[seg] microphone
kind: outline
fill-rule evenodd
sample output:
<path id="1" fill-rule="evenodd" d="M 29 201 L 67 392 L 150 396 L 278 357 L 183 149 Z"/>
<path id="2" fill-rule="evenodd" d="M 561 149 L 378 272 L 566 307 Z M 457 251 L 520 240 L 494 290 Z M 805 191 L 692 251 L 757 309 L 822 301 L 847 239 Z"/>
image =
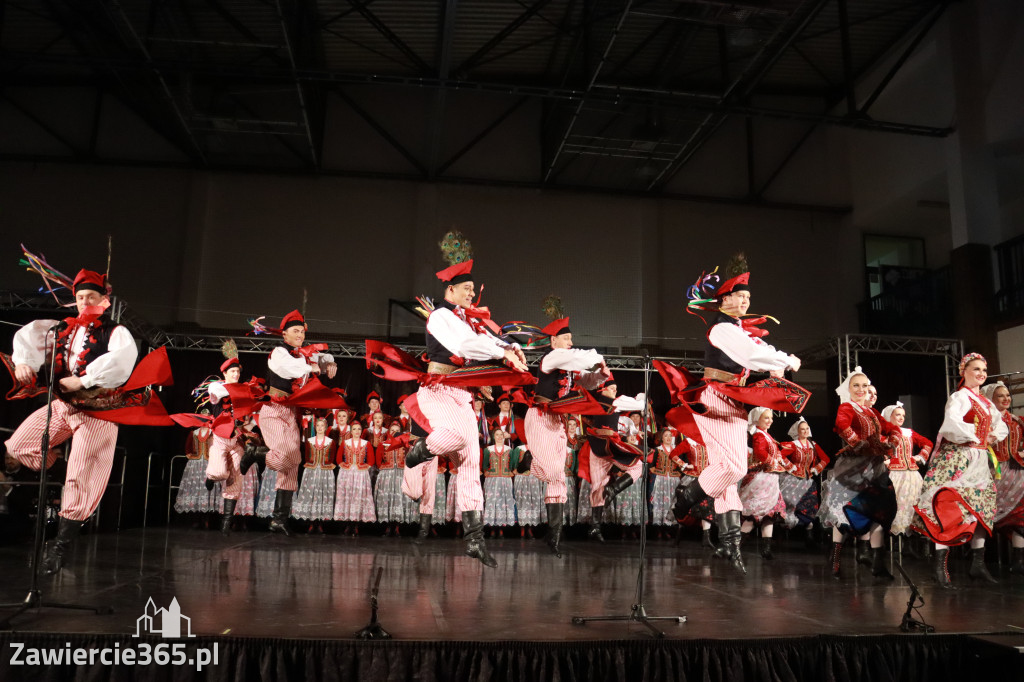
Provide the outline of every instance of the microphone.
<path id="1" fill-rule="evenodd" d="M 49 329 L 48 332 L 61 332 L 65 330 L 69 325 L 66 319 L 60 321 Z"/>

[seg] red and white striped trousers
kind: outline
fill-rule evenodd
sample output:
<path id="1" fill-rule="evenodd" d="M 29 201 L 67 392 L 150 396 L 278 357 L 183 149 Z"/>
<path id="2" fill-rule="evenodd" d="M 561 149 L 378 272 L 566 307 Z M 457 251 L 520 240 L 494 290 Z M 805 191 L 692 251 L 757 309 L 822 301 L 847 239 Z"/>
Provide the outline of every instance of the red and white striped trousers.
<path id="1" fill-rule="evenodd" d="M 442 385 L 420 386 L 417 395 L 417 401 L 421 411 L 430 424 L 431 432 L 426 440 L 427 449 L 433 455 L 445 455 L 458 467 L 456 495 L 459 512 L 483 510 L 483 495 L 480 479 L 480 451 L 476 420 L 472 407 L 472 394 L 464 389 Z"/>
<path id="2" fill-rule="evenodd" d="M 434 511 L 436 490 L 435 486 L 438 473 L 437 457 L 411 468 L 407 467 L 404 470 L 402 488 L 403 493 L 414 500 L 419 500 L 420 504 L 419 510 L 421 514 L 432 515 Z"/>
<path id="3" fill-rule="evenodd" d="M 222 495 L 224 499 L 238 500 L 242 489 L 242 476 L 240 470 L 240 461 L 243 455 L 243 449 L 236 436 L 229 439 L 220 437 L 214 434 L 205 477 L 213 481 L 225 481 Z"/>
<path id="4" fill-rule="evenodd" d="M 264 441 L 269 450 L 266 455 L 267 467 L 277 472 L 275 490 L 296 491 L 298 486 L 298 468 L 301 462 L 300 437 L 297 408 L 271 402 L 261 406 L 259 423 Z"/>
<path id="5" fill-rule="evenodd" d="M 60 515 L 72 521 L 84 521 L 96 510 L 107 485 L 111 472 L 118 430 L 117 424 L 92 417 L 72 407 L 62 400 L 54 399 L 49 432 L 51 449 L 47 457 L 47 467 L 52 466 L 57 454 L 55 447 L 71 438 L 72 443 L 68 459 Z M 7 452 L 33 470 L 41 469 L 41 439 L 46 426 L 46 406 L 36 410 L 25 419 L 6 443 Z"/>
<path id="6" fill-rule="evenodd" d="M 567 499 L 567 490 L 564 473 L 567 448 L 567 438 L 560 415 L 545 412 L 535 407 L 531 407 L 526 414 L 525 423 L 525 434 L 529 449 L 533 457 L 530 472 L 533 476 L 547 484 L 544 499 L 546 503 L 565 503 Z"/>
<path id="7" fill-rule="evenodd" d="M 614 464 L 612 460 L 600 458 L 591 453 L 590 458 L 591 498 L 591 507 L 603 507 L 604 503 L 603 492 L 610 479 L 610 472 Z M 625 469 L 625 474 L 630 476 L 633 480 L 635 485 L 642 472 L 642 461 L 638 458 L 634 463 Z"/>
<path id="8" fill-rule="evenodd" d="M 715 512 L 720 514 L 731 510 L 742 510 L 743 506 L 738 493 L 737 484 L 747 473 L 748 454 L 747 447 L 747 413 L 740 404 L 716 391 L 712 382 L 702 393 L 701 401 L 708 409 L 704 415 L 695 414 L 694 418 L 707 448 L 708 464 L 698 478 L 701 487 L 706 494 L 714 498 Z"/>

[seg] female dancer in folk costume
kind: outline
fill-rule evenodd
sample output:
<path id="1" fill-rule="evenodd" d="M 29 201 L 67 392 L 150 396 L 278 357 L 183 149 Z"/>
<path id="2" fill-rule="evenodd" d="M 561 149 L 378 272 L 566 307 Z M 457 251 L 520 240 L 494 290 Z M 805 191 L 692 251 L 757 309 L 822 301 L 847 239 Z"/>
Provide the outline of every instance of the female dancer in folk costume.
<path id="1" fill-rule="evenodd" d="M 806 526 L 809 545 L 811 526 L 817 518 L 820 505 L 820 494 L 815 481 L 831 460 L 812 438 L 810 426 L 804 418 L 800 417 L 790 428 L 788 432 L 791 441 L 781 444 L 782 452 L 795 467 L 794 471 L 780 474 L 780 490 L 786 505 L 784 518 L 786 526 L 790 528 Z"/>
<path id="2" fill-rule="evenodd" d="M 483 517 L 484 496 L 480 483 L 480 453 L 476 422 L 472 408 L 473 388 L 493 385 L 518 386 L 536 383 L 525 362 L 525 357 L 518 345 L 495 336 L 494 330 L 501 331 L 490 319 L 490 312 L 474 305 L 475 291 L 468 243 L 459 233 L 446 234 L 442 248 L 452 265 L 436 275 L 445 285 L 444 299 L 429 314 L 426 327 L 427 365 L 399 349 L 384 343 L 367 340 L 367 366 L 383 378 L 398 381 L 416 380 L 421 384 L 416 396 L 417 409 L 429 425 L 427 437 L 417 440 L 405 457 L 407 466 L 414 466 L 438 455 L 448 456 L 459 468 L 458 502 L 466 537 L 466 554 L 493 568 L 498 564 L 487 550 L 483 537 Z"/>
<path id="3" fill-rule="evenodd" d="M 882 409 L 882 417 L 900 429 L 900 435 L 893 435 L 890 439 L 894 446 L 887 464 L 897 500 L 897 512 L 890 529 L 892 535 L 910 535 L 909 528 L 915 516 L 914 508 L 922 489 L 923 479 L 917 467 L 926 464 L 934 443 L 905 426 L 906 412 L 901 401 Z"/>
<path id="4" fill-rule="evenodd" d="M 858 366 L 835 391 L 842 401 L 837 413 L 835 430 L 845 443 L 824 487 L 820 517 L 824 526 L 832 528 L 833 542 L 830 564 L 833 577 L 839 578 L 842 545 L 849 534 L 860 535 L 869 534 L 872 574 L 877 577 L 893 578 L 885 566 L 885 534 L 896 514 L 896 499 L 886 464 L 893 446 L 891 439 L 900 435 L 899 429 L 881 417 L 877 411 L 867 406 L 870 381 Z"/>
<path id="5" fill-rule="evenodd" d="M 521 434 L 519 433 L 522 422 L 517 423 L 517 420 L 512 408 L 512 397 L 508 394 L 502 394 L 497 400 L 499 411 L 497 415 L 489 420 L 489 426 L 488 431 L 492 433 L 495 428 L 501 428 L 507 435 L 507 444 L 514 447 L 520 444 L 522 440 Z"/>
<path id="6" fill-rule="evenodd" d="M 496 427 L 491 434 L 494 444 L 483 451 L 484 500 L 483 524 L 489 527 L 492 537 L 496 529 L 499 537 L 504 537 L 504 527 L 514 525 L 516 521 L 516 506 L 514 497 L 513 480 L 515 470 L 512 465 L 512 449 L 506 443 L 506 435 L 502 429 Z"/>
<path id="7" fill-rule="evenodd" d="M 708 455 L 706 447 L 700 442 L 690 436 L 700 436 L 695 428 L 689 435 L 680 434 L 682 438 L 680 442 L 673 451 L 673 455 L 680 459 L 681 478 L 680 485 L 687 486 L 697 479 L 708 464 Z M 715 520 L 714 503 L 713 498 L 706 497 L 688 510 L 687 519 L 699 520 L 702 531 L 702 547 L 717 550 L 717 546 L 711 541 L 710 531 L 712 524 Z M 681 538 L 681 533 L 677 537 L 677 545 Z"/>
<path id="8" fill-rule="evenodd" d="M 943 588 L 952 588 L 947 564 L 949 547 L 970 542 L 972 558 L 969 574 L 971 578 L 997 583 L 984 564 L 985 536 L 991 534 L 996 510 L 996 489 L 989 467 L 989 447 L 1005 439 L 1008 434 L 1008 428 L 997 408 L 979 392 L 987 377 L 987 362 L 981 354 L 971 353 L 962 358 L 959 367 L 961 378 L 960 388 L 947 399 L 943 423 L 939 431 L 939 442 L 931 457 L 924 477 L 922 493 L 916 508 L 917 516 L 912 527 L 936 543 L 934 571 L 936 579 Z"/>
<path id="9" fill-rule="evenodd" d="M 323 521 L 333 520 L 336 495 L 335 469 L 336 443 L 327 433 L 328 429 L 327 418 L 317 415 L 314 420 L 314 436 L 306 441 L 304 448 L 304 471 L 293 509 L 293 518 L 311 521 L 308 530 L 323 533 Z"/>
<path id="10" fill-rule="evenodd" d="M 205 484 L 210 449 L 213 443 L 213 431 L 208 423 L 190 432 L 186 441 L 185 453 L 187 460 L 179 485 L 175 501 L 174 508 L 177 513 L 203 513 L 219 511 L 219 502 L 221 495 L 221 485 L 208 488 Z M 209 410 L 204 409 L 201 414 L 209 414 Z"/>
<path id="11" fill-rule="evenodd" d="M 662 529 L 666 526 L 676 526 L 677 524 L 671 509 L 675 490 L 678 486 L 681 475 L 683 462 L 674 452 L 674 437 L 671 429 L 665 428 L 657 433 L 658 446 L 654 452 L 654 460 L 650 472 L 654 479 L 651 504 L 652 513 L 651 524 L 658 526 L 658 538 L 662 538 Z"/>
<path id="12" fill-rule="evenodd" d="M 654 362 L 669 387 L 673 402 L 678 405 L 666 415 L 670 424 L 685 433 L 685 422 L 696 425 L 708 450 L 709 464 L 695 481 L 677 491 L 674 510 L 677 520 L 684 520 L 690 508 L 708 496 L 714 497 L 718 518 L 720 543 L 735 569 L 746 573 L 740 550 L 741 502 L 736 485 L 747 473 L 746 405 L 766 407 L 778 411 L 800 413 L 811 393 L 782 377 L 785 372 L 800 370 L 800 359 L 765 343 L 761 338 L 768 333 L 757 326 L 768 318 L 745 319 L 750 305 L 749 273 L 741 253 L 730 269 L 731 278 L 716 286 L 719 279 L 715 273 L 701 277 L 688 293 L 690 311 L 712 311 L 717 314 L 709 324 L 705 351 L 703 380 L 698 381 L 684 369 L 659 361 Z M 769 372 L 769 378 L 748 385 L 750 371 Z"/>
<path id="13" fill-rule="evenodd" d="M 513 480 L 513 493 L 515 501 L 517 522 L 520 527 L 520 537 L 534 537 L 533 528 L 541 523 L 544 506 L 544 487 L 541 481 L 531 473 L 531 468 L 534 458 L 524 441 L 512 448 L 511 461 L 510 466 L 516 474 Z"/>
<path id="14" fill-rule="evenodd" d="M 743 507 L 744 521 L 741 528 L 742 532 L 750 532 L 756 524 L 760 526 L 761 546 L 760 555 L 767 560 L 773 560 L 772 541 L 775 517 L 785 514 L 785 503 L 780 490 L 779 474 L 784 473 L 793 473 L 797 468 L 785 458 L 778 443 L 767 433 L 773 422 L 772 410 L 756 406 L 749 414 L 748 421 L 752 442 L 752 451 L 747 475 L 740 481 L 739 494 Z"/>
<path id="15" fill-rule="evenodd" d="M 339 447 L 337 459 L 338 470 L 334 511 L 334 520 L 350 522 L 373 522 L 377 520 L 375 510 L 369 471 L 369 447 L 367 441 L 362 439 L 362 424 L 358 421 L 351 424 L 349 436 Z M 345 534 L 358 535 L 359 526 L 349 523 L 345 528 Z"/>
<path id="16" fill-rule="evenodd" d="M 570 415 L 566 421 L 566 443 L 565 476 L 567 500 L 564 505 L 563 524 L 572 526 L 578 522 L 578 459 L 579 451 L 582 445 L 582 439 L 579 434 L 579 418 Z"/>
<path id="17" fill-rule="evenodd" d="M 1009 435 L 994 446 L 999 474 L 995 481 L 997 495 L 995 519 L 995 529 L 1010 533 L 1012 556 L 1009 572 L 1015 574 L 1024 574 L 1024 420 L 1011 413 L 1012 398 L 1007 387 L 1001 381 L 982 387 L 982 393 L 993 402 L 1001 414 Z"/>
<path id="18" fill-rule="evenodd" d="M 399 524 L 419 522 L 419 506 L 416 501 L 403 494 L 402 487 L 405 470 L 404 462 L 406 449 L 400 439 L 401 427 L 397 422 L 393 422 L 388 433 L 389 438 L 384 441 L 377 464 L 379 470 L 374 491 L 374 496 L 378 521 L 385 524 L 385 536 L 393 535 L 397 538 L 400 534 Z"/>
<path id="19" fill-rule="evenodd" d="M 349 437 L 349 430 L 352 413 L 347 409 L 334 408 L 330 412 L 332 417 L 329 421 L 330 427 L 328 433 L 337 443 L 341 443 Z"/>
<path id="20" fill-rule="evenodd" d="M 363 429 L 363 437 L 368 443 L 369 452 L 368 459 L 373 469 L 379 469 L 379 462 L 385 457 L 385 441 L 389 438 L 388 429 L 385 423 L 386 415 L 379 410 L 368 415 L 369 425 Z"/>
<path id="21" fill-rule="evenodd" d="M 580 452 L 580 476 L 590 483 L 589 499 L 591 508 L 589 538 L 604 543 L 600 525 L 606 520 L 605 510 L 620 494 L 632 487 L 642 474 L 642 451 L 634 445 L 622 439 L 618 429 L 619 420 L 623 413 L 643 408 L 645 397 L 642 393 L 634 397 L 617 395 L 617 383 L 613 376 L 607 380 L 599 390 L 590 394 L 605 412 L 602 416 L 592 414 L 587 417 L 586 441 Z M 617 476 L 612 478 L 613 469 Z"/>

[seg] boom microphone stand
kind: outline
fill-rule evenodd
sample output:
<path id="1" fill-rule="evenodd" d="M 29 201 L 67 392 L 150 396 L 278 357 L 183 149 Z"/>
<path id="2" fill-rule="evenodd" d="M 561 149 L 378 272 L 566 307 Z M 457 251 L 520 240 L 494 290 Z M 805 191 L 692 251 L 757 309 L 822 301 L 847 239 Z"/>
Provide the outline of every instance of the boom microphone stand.
<path id="1" fill-rule="evenodd" d="M 647 534 L 647 516 L 648 512 L 647 495 L 647 484 L 649 473 L 648 457 L 649 447 L 646 433 L 643 439 L 642 473 L 639 481 L 634 484 L 642 486 L 641 521 L 639 564 L 635 602 L 632 606 L 629 615 L 610 615 L 591 617 L 574 616 L 571 620 L 573 624 L 580 625 L 597 621 L 634 621 L 642 623 L 658 638 L 665 638 L 665 633 L 654 626 L 651 621 L 673 621 L 680 624 L 687 622 L 687 615 L 669 616 L 648 616 L 644 602 Z M 644 394 L 646 402 L 643 413 L 643 421 L 646 428 L 649 420 L 649 401 L 646 401 L 649 391 L 651 364 L 649 355 L 645 351 L 644 358 Z"/>
<path id="2" fill-rule="evenodd" d="M 40 463 L 37 510 L 29 592 L 22 602 L 0 604 L 0 608 L 16 608 L 14 613 L 0 621 L 0 630 L 9 630 L 11 621 L 18 616 L 31 609 L 43 607 L 93 611 L 96 615 L 112 613 L 113 609 L 107 605 L 101 607 L 44 601 L 39 584 L 39 572 L 41 568 L 45 530 L 45 504 L 47 489 L 48 456 L 50 448 L 50 437 L 49 430 L 52 418 L 52 407 L 55 376 L 55 362 L 57 353 L 56 334 L 66 324 L 62 322 L 48 330 L 47 334 L 53 333 L 54 341 L 50 364 L 48 381 L 46 422 L 41 441 Z"/>

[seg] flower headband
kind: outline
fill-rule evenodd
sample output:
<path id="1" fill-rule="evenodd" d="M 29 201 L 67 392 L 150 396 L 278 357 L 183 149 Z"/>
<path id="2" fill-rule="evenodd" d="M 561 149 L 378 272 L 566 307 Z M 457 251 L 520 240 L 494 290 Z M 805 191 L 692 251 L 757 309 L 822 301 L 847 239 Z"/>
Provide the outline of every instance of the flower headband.
<path id="1" fill-rule="evenodd" d="M 984 356 L 979 353 L 969 353 L 962 358 L 959 364 L 959 374 L 962 376 L 967 365 L 974 360 L 980 360 L 987 363 L 987 361 Z"/>

